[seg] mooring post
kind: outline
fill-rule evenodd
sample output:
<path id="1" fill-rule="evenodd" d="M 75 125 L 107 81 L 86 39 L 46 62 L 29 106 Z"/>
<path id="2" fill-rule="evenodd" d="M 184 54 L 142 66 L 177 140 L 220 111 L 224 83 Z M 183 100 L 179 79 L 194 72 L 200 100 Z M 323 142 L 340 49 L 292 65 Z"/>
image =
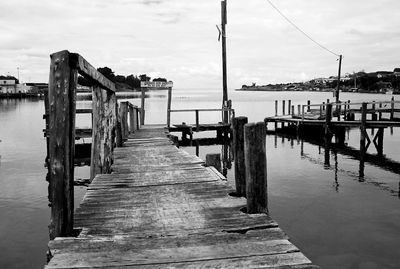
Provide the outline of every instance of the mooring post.
<path id="1" fill-rule="evenodd" d="M 245 168 L 244 145 L 244 126 L 249 122 L 247 117 L 235 117 L 232 122 L 233 134 L 233 143 L 234 165 L 235 180 L 236 190 L 236 194 L 239 196 L 246 196 L 246 179 Z"/>
<path id="2" fill-rule="evenodd" d="M 206 166 L 211 166 L 215 167 L 220 173 L 222 171 L 221 166 L 221 154 L 207 154 L 206 157 Z"/>
<path id="3" fill-rule="evenodd" d="M 367 103 L 362 103 L 361 112 L 360 134 L 360 162 L 359 173 L 359 177 L 362 178 L 364 177 L 364 167 L 366 148 L 366 138 L 367 134 L 366 129 L 367 109 Z"/>
<path id="4" fill-rule="evenodd" d="M 328 103 L 326 107 L 325 125 L 325 138 L 329 143 L 331 142 L 332 134 L 331 128 L 332 112 L 332 104 L 330 103 Z"/>
<path id="5" fill-rule="evenodd" d="M 299 103 L 297 107 L 298 109 L 298 116 L 302 115 L 301 114 L 301 106 Z"/>
<path id="6" fill-rule="evenodd" d="M 291 108 L 292 108 L 291 104 L 291 100 L 288 100 L 288 115 L 291 115 Z"/>
<path id="7" fill-rule="evenodd" d="M 390 120 L 393 120 L 394 118 L 394 97 L 392 97 L 391 100 L 391 109 L 390 116 Z"/>
<path id="8" fill-rule="evenodd" d="M 171 118 L 170 114 L 171 116 L 171 111 L 169 110 L 171 110 L 172 94 L 172 88 L 170 88 L 172 87 L 168 88 L 168 95 L 167 112 L 167 127 L 170 127 Z"/>
<path id="9" fill-rule="evenodd" d="M 295 114 L 295 107 L 293 104 L 291 107 L 291 115 L 294 116 Z"/>
<path id="10" fill-rule="evenodd" d="M 51 204 L 51 222 L 49 226 L 50 240 L 60 236 L 65 237 L 73 235 L 74 188 L 74 162 L 75 140 L 75 123 L 76 101 L 77 69 L 71 68 L 70 55 L 69 51 L 61 51 L 51 55 L 51 60 L 49 82 L 49 177 L 49 192 Z"/>
<path id="11" fill-rule="evenodd" d="M 257 123 L 252 123 L 244 125 L 244 135 L 245 141 L 244 145 L 245 155 L 246 181 L 247 213 L 251 214 L 262 213 L 268 213 L 268 204 L 267 181 L 266 145 L 266 132 L 265 125 L 262 121 Z"/>
<path id="12" fill-rule="evenodd" d="M 307 112 L 310 112 L 311 107 L 310 109 L 311 101 L 309 100 L 307 100 Z"/>
<path id="13" fill-rule="evenodd" d="M 275 116 L 278 116 L 278 100 L 275 100 Z"/>
<path id="14" fill-rule="evenodd" d="M 382 112 L 381 111 L 382 105 L 381 101 L 379 104 L 379 114 L 378 112 L 379 117 L 378 118 L 380 122 L 382 119 Z"/>
<path id="15" fill-rule="evenodd" d="M 145 119 L 145 88 L 141 88 L 141 116 L 140 125 L 144 125 Z"/>

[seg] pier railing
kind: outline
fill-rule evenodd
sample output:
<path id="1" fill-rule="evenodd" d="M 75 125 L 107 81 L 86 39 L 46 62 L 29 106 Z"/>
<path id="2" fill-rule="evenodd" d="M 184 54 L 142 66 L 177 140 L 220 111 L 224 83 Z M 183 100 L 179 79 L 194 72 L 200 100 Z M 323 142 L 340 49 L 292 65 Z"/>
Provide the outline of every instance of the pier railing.
<path id="1" fill-rule="evenodd" d="M 74 198 L 74 172 L 75 140 L 83 135 L 75 125 L 76 113 L 92 113 L 91 147 L 90 162 L 90 178 L 92 179 L 99 173 L 110 173 L 113 160 L 113 151 L 115 146 L 120 146 L 130 133 L 139 128 L 139 121 L 143 116 L 143 110 L 127 102 L 121 102 L 119 109 L 115 92 L 115 84 L 105 77 L 80 55 L 64 50 L 51 55 L 48 98 L 45 103 L 46 107 L 46 132 L 48 155 L 46 159 L 48 168 L 49 194 L 51 209 L 51 222 L 49 226 L 50 238 L 53 239 L 58 236 L 70 236 L 74 235 L 73 226 Z M 92 109 L 76 109 L 76 94 L 78 73 L 92 83 Z M 85 136 L 90 136 L 90 130 L 86 130 Z"/>
<path id="2" fill-rule="evenodd" d="M 198 131 L 200 124 L 200 112 L 221 112 L 221 118 L 222 120 L 224 116 L 224 112 L 228 114 L 228 120 L 227 124 L 231 124 L 231 119 L 235 116 L 235 112 L 233 108 L 225 107 L 227 108 L 215 109 L 168 109 L 167 123 L 167 127 L 170 127 L 171 123 L 171 118 L 170 114 L 173 113 L 192 112 L 194 112 L 195 118 L 195 126 L 197 131 Z"/>
<path id="3" fill-rule="evenodd" d="M 363 104 L 365 104 L 365 113 L 371 115 L 370 120 L 376 121 L 387 120 L 400 120 L 400 101 L 396 101 L 395 102 L 393 98 L 391 101 L 366 102 L 358 103 L 351 103 L 350 101 L 337 103 L 333 103 L 312 104 L 302 105 L 301 114 L 301 119 L 304 121 L 307 117 L 311 117 L 315 119 L 324 119 L 327 117 L 326 112 L 326 107 L 331 104 L 333 108 L 330 117 L 335 119 L 335 116 L 339 122 L 341 119 L 350 121 L 355 120 L 355 114 L 363 114 Z"/>

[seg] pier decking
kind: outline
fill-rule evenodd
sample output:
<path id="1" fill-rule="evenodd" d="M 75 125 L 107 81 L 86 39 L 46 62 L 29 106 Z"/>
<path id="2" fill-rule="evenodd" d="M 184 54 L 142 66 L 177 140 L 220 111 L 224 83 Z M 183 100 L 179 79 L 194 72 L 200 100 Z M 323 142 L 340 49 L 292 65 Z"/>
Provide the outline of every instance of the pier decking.
<path id="1" fill-rule="evenodd" d="M 239 210 L 247 205 L 245 198 L 229 196 L 232 191 L 223 177 L 212 167 L 205 167 L 202 160 L 179 149 L 167 138 L 163 128 L 145 127 L 130 136 L 123 147 L 114 149 L 114 162 L 112 166 L 113 174 L 98 174 L 90 185 L 82 202 L 75 212 L 74 229 L 81 231 L 77 237 L 57 237 L 48 244 L 53 258 L 45 268 L 101 268 L 105 267 L 146 268 L 317 268 L 291 243 L 275 221 L 266 214 L 245 214 Z"/>

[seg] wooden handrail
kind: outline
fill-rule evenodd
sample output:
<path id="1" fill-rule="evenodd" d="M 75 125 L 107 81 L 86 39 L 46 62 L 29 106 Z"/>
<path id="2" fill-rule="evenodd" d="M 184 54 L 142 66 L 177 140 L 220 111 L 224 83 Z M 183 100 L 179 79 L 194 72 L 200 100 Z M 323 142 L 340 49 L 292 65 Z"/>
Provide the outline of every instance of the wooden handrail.
<path id="1" fill-rule="evenodd" d="M 215 109 L 177 109 L 171 110 L 173 109 L 168 109 L 167 114 L 167 126 L 170 127 L 170 113 L 173 112 L 195 112 L 196 130 L 197 131 L 199 131 L 199 125 L 200 127 L 199 120 L 199 112 L 227 112 L 229 113 L 228 120 L 228 124 L 232 123 L 231 122 L 232 117 L 234 117 L 235 113 L 234 109 L 227 107 L 223 108 Z"/>
<path id="2" fill-rule="evenodd" d="M 75 128 L 75 121 L 76 113 L 92 113 L 92 123 L 91 166 L 90 170 L 91 178 L 100 173 L 110 173 L 112 164 L 118 113 L 115 92 L 115 84 L 106 78 L 79 54 L 64 50 L 50 55 L 51 60 L 49 81 L 48 100 L 46 100 L 46 130 L 48 153 L 47 161 L 49 186 L 49 198 L 51 205 L 51 222 L 49 226 L 50 239 L 60 236 L 73 236 L 74 189 L 74 164 L 75 142 L 76 132 L 80 130 Z M 76 92 L 78 73 L 92 82 L 92 109 L 76 109 Z"/>

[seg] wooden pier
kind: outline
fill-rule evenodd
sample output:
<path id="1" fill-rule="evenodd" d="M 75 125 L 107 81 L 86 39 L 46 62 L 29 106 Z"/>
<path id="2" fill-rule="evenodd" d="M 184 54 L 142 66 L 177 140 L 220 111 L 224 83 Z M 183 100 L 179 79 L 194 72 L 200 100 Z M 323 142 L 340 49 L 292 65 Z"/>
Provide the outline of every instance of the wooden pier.
<path id="1" fill-rule="evenodd" d="M 245 214 L 239 210 L 246 207 L 246 198 L 228 196 L 232 190 L 222 176 L 212 167 L 203 167 L 203 161 L 175 147 L 166 136 L 164 129 L 143 126 L 140 131 L 129 137 L 122 148 L 115 149 L 113 174 L 97 175 L 88 188 L 86 195 L 75 213 L 74 229 L 80 231 L 76 238 L 59 237 L 49 243 L 52 258 L 46 268 L 81 268 L 94 267 L 98 268 L 125 266 L 131 268 L 263 268 L 287 266 L 283 268 L 316 268 L 288 239 L 277 223 L 266 214 Z"/>
<path id="2" fill-rule="evenodd" d="M 246 176 L 239 181 L 245 188 L 244 193 L 235 192 L 228 184 L 225 177 L 212 166 L 205 166 L 202 160 L 179 149 L 170 139 L 167 125 L 153 126 L 139 124 L 139 118 L 143 117 L 143 109 L 133 107 L 127 102 L 117 103 L 115 96 L 115 86 L 98 72 L 81 55 L 62 51 L 51 55 L 51 65 L 48 101 L 46 105 L 46 135 L 48 142 L 48 156 L 46 160 L 48 169 L 49 197 L 51 208 L 50 238 L 48 255 L 49 261 L 45 268 L 251 268 L 318 268 L 289 241 L 288 237 L 268 214 L 265 142 L 265 123 L 247 124 L 241 129 L 245 151 L 241 162 L 246 162 Z M 93 124 L 91 133 L 90 184 L 81 204 L 74 211 L 74 167 L 76 131 L 75 127 L 76 99 L 75 91 L 78 73 L 93 81 Z M 240 142 L 236 138 L 235 146 Z"/>

